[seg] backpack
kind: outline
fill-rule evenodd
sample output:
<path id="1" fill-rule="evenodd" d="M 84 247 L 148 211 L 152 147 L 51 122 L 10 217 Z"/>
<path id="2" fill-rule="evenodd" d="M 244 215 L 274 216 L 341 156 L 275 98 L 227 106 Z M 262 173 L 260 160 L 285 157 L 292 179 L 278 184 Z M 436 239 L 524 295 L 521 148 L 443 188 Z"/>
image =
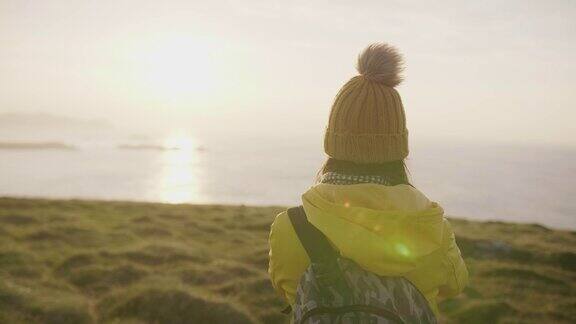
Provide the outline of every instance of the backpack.
<path id="1" fill-rule="evenodd" d="M 342 257 L 332 246 L 322 232 L 309 223 L 303 208 L 301 206 L 288 209 L 288 215 L 297 235 L 310 259 L 310 264 L 303 274 L 297 287 L 296 298 L 293 307 L 293 323 L 298 324 L 369 324 L 416 323 L 437 323 L 435 316 L 426 300 L 414 285 L 403 277 L 382 277 L 364 270 L 353 261 Z"/>

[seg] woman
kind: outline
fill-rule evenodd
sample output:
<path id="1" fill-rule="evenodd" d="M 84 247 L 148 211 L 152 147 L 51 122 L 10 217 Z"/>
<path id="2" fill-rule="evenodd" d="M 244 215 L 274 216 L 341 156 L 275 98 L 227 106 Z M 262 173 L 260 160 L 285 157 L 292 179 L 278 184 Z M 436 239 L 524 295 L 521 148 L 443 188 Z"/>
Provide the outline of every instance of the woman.
<path id="1" fill-rule="evenodd" d="M 394 48 L 385 44 L 372 44 L 359 57 L 357 67 L 359 74 L 347 82 L 338 93 L 332 107 L 324 139 L 324 149 L 329 158 L 320 170 L 316 184 L 301 196 L 307 220 L 325 235 L 340 255 L 355 262 L 363 269 L 381 276 L 403 277 L 409 280 L 425 297 L 434 313 L 438 314 L 437 302 L 439 298 L 454 296 L 462 291 L 468 280 L 468 273 L 449 223 L 444 217 L 442 208 L 409 183 L 404 161 L 408 154 L 408 134 L 403 106 L 398 92 L 394 88 L 402 81 L 400 76 L 402 58 Z M 274 288 L 289 303 L 293 305 L 299 280 L 309 264 L 309 259 L 295 232 L 286 212 L 278 214 L 271 228 L 269 272 Z"/>

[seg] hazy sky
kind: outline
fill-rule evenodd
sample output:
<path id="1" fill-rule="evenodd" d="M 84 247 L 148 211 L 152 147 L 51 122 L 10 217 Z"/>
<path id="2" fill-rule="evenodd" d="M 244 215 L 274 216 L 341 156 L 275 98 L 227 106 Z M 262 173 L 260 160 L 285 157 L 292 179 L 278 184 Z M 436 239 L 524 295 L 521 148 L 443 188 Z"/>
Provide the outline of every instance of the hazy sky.
<path id="1" fill-rule="evenodd" d="M 162 1 L 0 0 L 0 112 L 44 112 L 80 118 L 107 118 L 120 127 L 156 130 L 183 126 L 199 132 L 245 132 L 319 134 L 324 128 L 332 100 L 341 85 L 355 74 L 355 59 L 360 50 L 370 42 L 385 41 L 398 47 L 406 59 L 405 82 L 398 88 L 404 102 L 412 138 L 568 144 L 576 144 L 576 1 L 302 1 L 218 1 L 166 0 Z"/>

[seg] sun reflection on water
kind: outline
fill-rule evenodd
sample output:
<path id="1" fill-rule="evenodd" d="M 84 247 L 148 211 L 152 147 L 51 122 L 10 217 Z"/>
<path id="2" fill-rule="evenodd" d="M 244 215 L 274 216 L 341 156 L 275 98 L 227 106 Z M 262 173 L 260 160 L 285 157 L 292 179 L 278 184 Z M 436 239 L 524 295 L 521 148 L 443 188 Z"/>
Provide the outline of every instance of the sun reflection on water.
<path id="1" fill-rule="evenodd" d="M 200 153 L 197 149 L 193 138 L 186 134 L 177 133 L 166 138 L 163 145 L 166 149 L 161 156 L 162 170 L 160 180 L 160 197 L 161 201 L 171 203 L 199 202 L 201 199 L 200 192 L 199 169 Z"/>

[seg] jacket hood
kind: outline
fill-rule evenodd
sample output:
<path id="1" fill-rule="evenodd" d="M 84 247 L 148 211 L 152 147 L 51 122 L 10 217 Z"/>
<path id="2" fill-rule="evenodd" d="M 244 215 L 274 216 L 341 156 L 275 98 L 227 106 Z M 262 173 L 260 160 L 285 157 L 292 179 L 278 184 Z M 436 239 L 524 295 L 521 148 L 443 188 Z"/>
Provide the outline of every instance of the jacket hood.
<path id="1" fill-rule="evenodd" d="M 381 275 L 403 275 L 413 270 L 421 263 L 426 261 L 430 255 L 440 252 L 443 235 L 443 209 L 436 203 L 429 200 L 421 192 L 409 185 L 386 186 L 366 183 L 349 185 L 317 184 L 302 195 L 303 205 L 309 221 L 327 236 L 344 257 L 351 259 L 368 270 Z"/>

